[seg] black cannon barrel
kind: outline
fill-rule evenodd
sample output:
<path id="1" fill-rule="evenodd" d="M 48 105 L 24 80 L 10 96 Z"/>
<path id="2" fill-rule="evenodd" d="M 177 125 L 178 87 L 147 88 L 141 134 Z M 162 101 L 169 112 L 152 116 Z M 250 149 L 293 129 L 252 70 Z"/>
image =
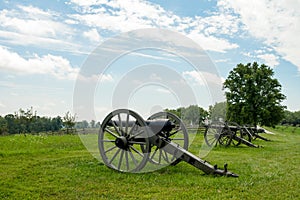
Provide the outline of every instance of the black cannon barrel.
<path id="1" fill-rule="evenodd" d="M 170 121 L 171 120 L 165 119 L 159 119 L 155 120 L 146 120 L 146 124 L 150 127 L 152 131 L 156 134 L 160 132 L 170 132 L 174 127 L 175 129 L 175 124 Z"/>
<path id="2" fill-rule="evenodd" d="M 175 129 L 175 124 L 173 123 L 168 119 L 156 119 L 154 120 L 147 120 L 145 121 L 147 126 L 156 134 L 157 134 L 160 132 L 170 132 L 174 127 Z M 110 120 L 108 124 L 110 126 L 117 125 L 115 126 L 120 126 L 121 122 L 123 127 L 124 126 L 126 125 L 131 127 L 137 122 L 135 121 L 120 121 L 122 122 L 115 120 Z"/>

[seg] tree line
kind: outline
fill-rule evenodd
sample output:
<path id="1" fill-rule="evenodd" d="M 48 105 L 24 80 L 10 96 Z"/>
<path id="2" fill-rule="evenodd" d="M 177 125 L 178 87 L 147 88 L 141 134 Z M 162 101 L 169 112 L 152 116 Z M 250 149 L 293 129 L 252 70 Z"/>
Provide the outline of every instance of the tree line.
<path id="1" fill-rule="evenodd" d="M 8 114 L 4 116 L 5 117 L 0 116 L 0 134 L 9 134 L 30 133 L 34 133 L 52 131 L 52 132 L 60 130 L 63 126 L 63 119 L 59 116 L 51 118 L 52 117 L 42 117 L 37 115 L 37 114 L 38 113 L 31 108 L 26 110 L 21 109 L 13 114 Z"/>
<path id="2" fill-rule="evenodd" d="M 300 126 L 300 111 L 290 112 L 292 111 L 285 110 L 284 115 L 284 117 L 281 123 L 283 125 L 289 125 L 296 126 Z"/>
<path id="3" fill-rule="evenodd" d="M 202 108 L 196 105 L 191 105 L 187 107 L 180 107 L 176 109 L 165 109 L 166 112 L 170 112 L 176 115 L 181 118 L 181 119 L 184 123 L 189 125 L 192 126 L 197 126 L 202 124 L 203 122 L 204 124 L 204 120 L 208 118 L 209 114 L 209 112 Z"/>
<path id="4" fill-rule="evenodd" d="M 8 114 L 4 116 L 5 117 L 0 116 L 0 135 L 11 134 L 19 134 L 47 132 L 57 132 L 63 129 L 67 134 L 74 132 L 78 128 L 87 128 L 89 127 L 96 128 L 100 127 L 100 122 L 96 123 L 94 119 L 89 123 L 85 120 L 76 122 L 76 116 L 68 112 L 62 118 L 61 116 L 53 117 L 38 116 L 37 111 L 33 111 L 33 108 L 25 110 L 21 109 L 13 114 Z"/>
<path id="5" fill-rule="evenodd" d="M 293 111 L 284 110 L 282 119 L 275 124 L 273 125 L 281 125 L 296 126 L 300 126 L 300 111 L 296 111 L 292 112 Z M 225 120 L 229 118 L 226 116 L 227 108 L 226 109 L 227 103 L 225 102 L 221 102 L 219 103 L 215 103 L 215 105 L 209 107 L 209 118 L 212 120 L 218 120 L 223 119 Z M 276 113 L 272 113 L 275 115 L 276 115 Z"/>
<path id="6" fill-rule="evenodd" d="M 186 107 L 180 107 L 176 109 L 165 109 L 166 112 L 170 112 L 177 115 L 178 116 L 182 119 L 185 124 L 192 125 L 200 125 L 200 126 L 206 123 L 207 123 L 206 120 L 211 121 L 227 121 L 228 119 L 227 109 L 227 105 L 226 101 L 222 102 L 219 102 L 209 106 L 208 110 L 206 110 L 196 105 L 194 105 Z M 300 126 L 300 111 L 290 112 L 292 111 L 285 110 L 284 113 L 282 120 L 275 124 L 276 125 L 283 125 Z"/>
<path id="7" fill-rule="evenodd" d="M 42 117 L 37 115 L 31 108 L 26 111 L 21 109 L 13 114 L 9 114 L 4 117 L 0 116 L 0 135 L 9 134 L 31 133 L 48 132 L 56 132 L 65 129 L 66 133 L 70 133 L 76 129 L 96 128 L 100 128 L 100 122 L 96 122 L 95 120 L 91 120 L 91 122 L 84 120 L 75 122 L 76 117 L 67 112 L 64 117 L 56 116 L 58 117 Z M 226 117 L 227 103 L 225 102 L 220 102 L 210 106 L 208 110 L 205 109 L 196 105 L 192 105 L 187 107 L 182 107 L 174 109 L 165 109 L 165 111 L 170 112 L 175 114 L 181 118 L 185 124 L 192 126 L 200 126 L 206 123 L 205 120 L 220 121 L 224 121 L 228 118 Z M 300 126 L 300 111 L 290 112 L 292 111 L 285 110 L 283 119 L 277 124 L 284 125 Z"/>
<path id="8" fill-rule="evenodd" d="M 100 128 L 100 122 L 96 122 L 95 120 L 91 120 L 89 123 L 87 120 L 81 120 L 83 121 L 79 121 L 75 123 L 75 128 L 78 129 L 94 128 Z"/>

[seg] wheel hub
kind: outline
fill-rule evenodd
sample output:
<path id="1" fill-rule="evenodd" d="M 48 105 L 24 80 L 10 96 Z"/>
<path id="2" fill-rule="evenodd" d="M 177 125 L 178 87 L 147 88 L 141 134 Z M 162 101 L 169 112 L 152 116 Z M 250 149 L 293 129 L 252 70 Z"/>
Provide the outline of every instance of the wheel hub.
<path id="1" fill-rule="evenodd" d="M 121 136 L 117 138 L 116 138 L 115 142 L 116 146 L 120 148 L 125 150 L 128 149 L 128 141 L 126 137 L 122 136 Z"/>

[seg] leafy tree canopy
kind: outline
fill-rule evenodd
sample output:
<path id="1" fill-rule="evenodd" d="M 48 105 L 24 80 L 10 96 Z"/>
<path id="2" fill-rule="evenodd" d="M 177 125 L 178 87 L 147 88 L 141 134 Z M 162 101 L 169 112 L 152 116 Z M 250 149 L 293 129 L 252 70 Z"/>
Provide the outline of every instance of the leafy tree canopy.
<path id="1" fill-rule="evenodd" d="M 281 102 L 286 98 L 281 92 L 281 85 L 277 79 L 273 78 L 274 73 L 271 68 L 263 64 L 259 66 L 255 61 L 253 64 L 249 63 L 245 65 L 243 64 L 239 64 L 230 72 L 228 77 L 225 81 L 223 87 L 225 91 L 227 102 L 227 120 L 236 122 L 242 124 L 251 124 L 255 125 L 259 124 L 269 126 L 273 126 L 279 123 L 283 119 L 285 106 L 281 106 Z"/>

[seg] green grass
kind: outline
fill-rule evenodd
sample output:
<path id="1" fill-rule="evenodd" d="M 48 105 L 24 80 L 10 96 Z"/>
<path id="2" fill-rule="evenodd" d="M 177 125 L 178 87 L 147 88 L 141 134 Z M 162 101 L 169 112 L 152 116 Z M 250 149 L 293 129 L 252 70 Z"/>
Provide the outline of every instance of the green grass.
<path id="1" fill-rule="evenodd" d="M 239 174 L 240 178 L 235 178 L 206 175 L 201 171 L 183 162 L 175 166 L 170 166 L 155 172 L 143 174 L 126 174 L 117 172 L 108 168 L 91 155 L 82 144 L 79 137 L 75 135 L 51 136 L 28 136 L 21 135 L 0 137 L 0 199 L 300 199 L 300 133 L 290 128 L 279 128 L 270 130 L 276 133 L 275 135 L 263 135 L 273 141 L 269 142 L 258 140 L 253 142 L 264 147 L 256 149 L 244 146 L 226 148 L 218 147 L 213 149 L 205 159 L 212 163 L 221 166 L 227 162 L 229 170 Z M 190 148 L 191 152 L 198 155 L 200 150 L 203 136 L 198 134 Z"/>

